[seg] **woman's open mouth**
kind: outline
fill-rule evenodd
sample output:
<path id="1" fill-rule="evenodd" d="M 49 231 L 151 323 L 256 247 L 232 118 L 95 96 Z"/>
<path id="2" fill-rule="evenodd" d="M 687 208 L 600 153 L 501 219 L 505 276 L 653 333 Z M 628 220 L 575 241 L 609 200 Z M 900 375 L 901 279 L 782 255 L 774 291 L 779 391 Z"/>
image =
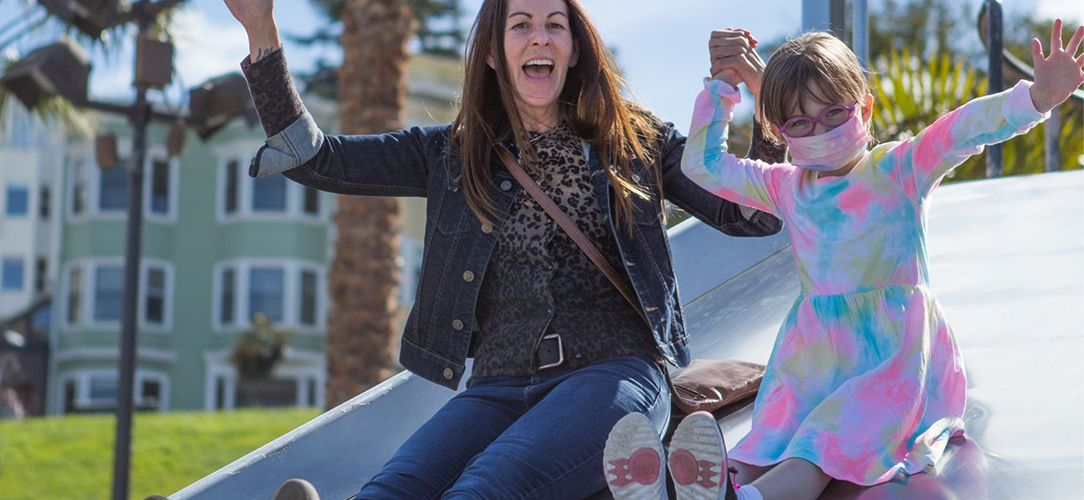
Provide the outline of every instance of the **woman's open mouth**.
<path id="1" fill-rule="evenodd" d="M 540 82 L 544 81 L 550 77 L 554 68 L 554 63 L 552 60 L 539 58 L 540 59 L 532 59 L 523 65 L 523 70 L 528 79 L 532 81 Z"/>

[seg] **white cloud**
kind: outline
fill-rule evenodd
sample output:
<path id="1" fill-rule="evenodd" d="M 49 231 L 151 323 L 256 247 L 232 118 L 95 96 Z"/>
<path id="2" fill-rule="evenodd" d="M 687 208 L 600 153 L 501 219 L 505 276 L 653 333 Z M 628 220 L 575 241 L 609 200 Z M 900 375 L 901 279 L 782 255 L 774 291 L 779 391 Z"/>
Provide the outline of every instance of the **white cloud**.
<path id="1" fill-rule="evenodd" d="M 239 71 L 239 63 L 248 52 L 248 39 L 243 27 L 237 22 L 211 19 L 201 10 L 186 8 L 175 11 L 173 19 L 172 30 L 174 37 L 176 70 L 186 87 L 193 87 L 208 79 L 227 73 Z"/>

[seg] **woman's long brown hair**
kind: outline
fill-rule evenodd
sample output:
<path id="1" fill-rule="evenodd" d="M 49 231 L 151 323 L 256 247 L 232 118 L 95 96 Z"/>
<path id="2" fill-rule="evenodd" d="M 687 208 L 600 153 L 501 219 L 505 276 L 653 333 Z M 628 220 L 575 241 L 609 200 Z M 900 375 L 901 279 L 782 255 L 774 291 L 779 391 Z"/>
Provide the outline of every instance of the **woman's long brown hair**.
<path id="1" fill-rule="evenodd" d="M 592 145 L 605 167 L 607 160 L 612 167 L 606 170 L 615 194 L 616 221 L 631 229 L 634 195 L 648 200 L 652 195 L 631 177 L 633 160 L 637 159 L 650 167 L 654 162 L 654 149 L 658 139 L 658 120 L 643 108 L 624 98 L 621 93 L 625 86 L 612 57 L 578 0 L 565 0 L 569 12 L 570 30 L 579 55 L 577 65 L 570 70 L 558 101 L 560 119 L 566 121 L 580 138 Z M 460 109 L 453 126 L 453 143 L 457 147 L 462 165 L 462 183 L 469 207 L 483 223 L 497 215 L 494 201 L 489 192 L 491 181 L 490 160 L 499 142 L 512 137 L 529 169 L 538 169 L 537 156 L 516 105 L 517 96 L 509 76 L 504 47 L 504 31 L 508 0 L 485 0 L 475 21 L 467 47 L 463 93 Z M 491 55 L 495 70 L 486 63 Z M 661 182 L 658 186 L 661 204 Z M 660 180 L 657 169 L 654 176 Z"/>

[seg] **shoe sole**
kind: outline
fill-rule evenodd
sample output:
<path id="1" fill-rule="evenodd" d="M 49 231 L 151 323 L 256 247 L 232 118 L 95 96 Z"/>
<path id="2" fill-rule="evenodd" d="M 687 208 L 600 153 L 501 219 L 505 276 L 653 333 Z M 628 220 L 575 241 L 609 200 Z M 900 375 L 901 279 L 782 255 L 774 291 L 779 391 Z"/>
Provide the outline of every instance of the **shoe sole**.
<path id="1" fill-rule="evenodd" d="M 321 500 L 314 486 L 306 480 L 294 478 L 287 481 L 282 484 L 274 496 L 274 500 Z"/>
<path id="2" fill-rule="evenodd" d="M 684 418 L 675 430 L 670 445 L 668 464 L 671 476 L 674 480 L 677 500 L 720 500 L 726 490 L 728 477 L 725 445 L 722 434 L 714 417 L 708 412 L 696 412 Z"/>
<path id="3" fill-rule="evenodd" d="M 664 453 L 658 432 L 647 417 L 639 413 L 630 413 L 617 422 L 609 434 L 604 451 L 603 464 L 607 485 L 616 500 L 658 500 L 666 497 Z"/>

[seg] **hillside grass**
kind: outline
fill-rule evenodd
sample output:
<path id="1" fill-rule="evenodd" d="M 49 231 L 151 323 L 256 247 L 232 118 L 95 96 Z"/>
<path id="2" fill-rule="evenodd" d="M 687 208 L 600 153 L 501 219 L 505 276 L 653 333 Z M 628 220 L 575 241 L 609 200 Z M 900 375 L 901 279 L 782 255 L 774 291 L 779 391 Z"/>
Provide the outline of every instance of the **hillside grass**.
<path id="1" fill-rule="evenodd" d="M 257 409 L 212 413 L 198 412 L 142 413 L 136 415 L 133 427 L 130 500 L 141 500 L 151 494 L 169 495 L 317 416 L 318 409 Z M 20 421 L 0 421 L 0 500 L 106 500 L 111 496 L 115 419 L 111 414 L 28 419 Z"/>

